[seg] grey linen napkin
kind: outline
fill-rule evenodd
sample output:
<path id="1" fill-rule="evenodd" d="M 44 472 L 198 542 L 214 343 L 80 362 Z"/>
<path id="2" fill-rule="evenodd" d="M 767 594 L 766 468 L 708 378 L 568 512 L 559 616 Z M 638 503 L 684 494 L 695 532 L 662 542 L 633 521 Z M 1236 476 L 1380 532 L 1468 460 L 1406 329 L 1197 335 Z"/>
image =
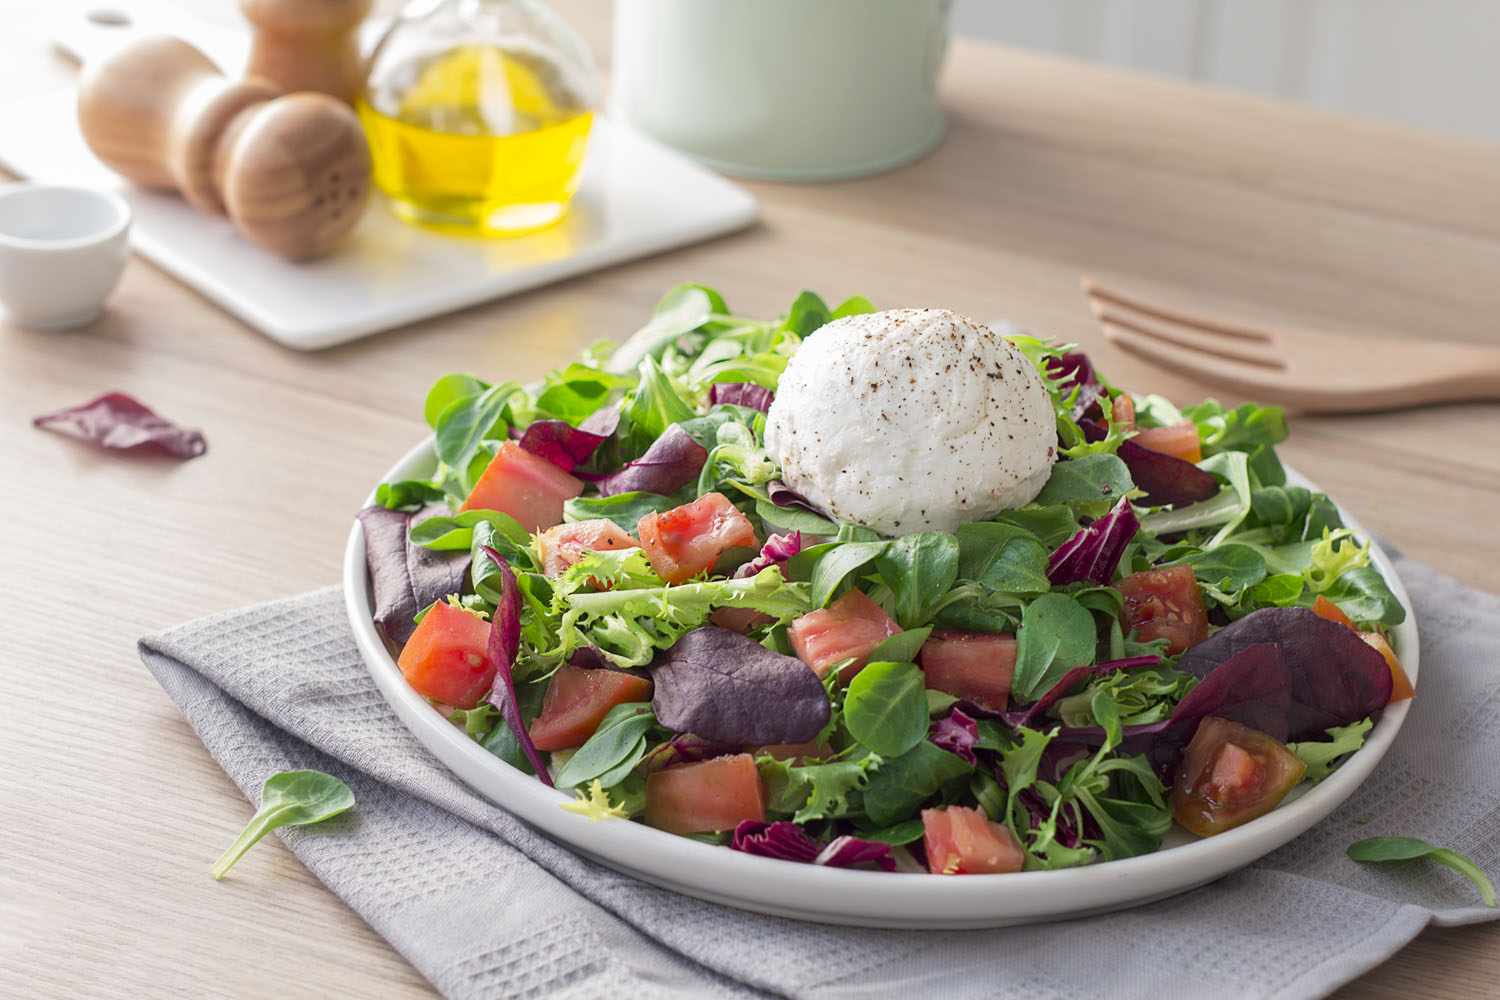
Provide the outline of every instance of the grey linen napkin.
<path id="1" fill-rule="evenodd" d="M 344 777 L 359 803 L 353 813 L 323 826 L 281 833 L 298 857 L 448 996 L 599 998 L 788 996 L 824 999 L 937 995 L 954 998 L 1154 997 L 1283 998 L 1321 996 L 1390 957 L 1430 922 L 1455 925 L 1495 918 L 1463 878 L 1428 861 L 1363 867 L 1344 856 L 1349 842 L 1378 835 L 1417 836 L 1466 854 L 1491 873 L 1500 873 L 1500 728 L 1493 721 L 1500 712 L 1500 598 L 1476 592 L 1407 559 L 1397 565 L 1414 599 L 1423 643 L 1418 698 L 1397 742 L 1369 781 L 1329 818 L 1284 848 L 1207 887 L 1137 909 L 1060 923 L 983 931 L 883 931 L 816 925 L 738 911 L 655 888 L 576 856 L 467 789 L 411 736 L 379 695 L 356 652 L 337 587 L 207 618 L 143 638 L 141 657 L 228 774 L 254 802 L 264 778 L 286 768 L 316 768 Z"/>

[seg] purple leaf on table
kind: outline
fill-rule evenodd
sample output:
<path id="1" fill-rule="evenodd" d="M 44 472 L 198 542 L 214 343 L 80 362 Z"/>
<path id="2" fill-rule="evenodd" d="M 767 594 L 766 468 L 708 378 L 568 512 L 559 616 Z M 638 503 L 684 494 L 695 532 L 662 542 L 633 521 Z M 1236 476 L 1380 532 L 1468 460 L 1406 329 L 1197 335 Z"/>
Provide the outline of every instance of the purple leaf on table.
<path id="1" fill-rule="evenodd" d="M 183 428 L 159 416 L 148 407 L 126 394 L 112 391 L 87 403 L 35 417 L 32 424 L 38 428 L 60 423 L 71 425 L 83 438 L 108 449 L 127 450 L 139 448 L 155 448 L 175 457 L 185 459 L 201 456 L 208 449 L 202 432 Z"/>

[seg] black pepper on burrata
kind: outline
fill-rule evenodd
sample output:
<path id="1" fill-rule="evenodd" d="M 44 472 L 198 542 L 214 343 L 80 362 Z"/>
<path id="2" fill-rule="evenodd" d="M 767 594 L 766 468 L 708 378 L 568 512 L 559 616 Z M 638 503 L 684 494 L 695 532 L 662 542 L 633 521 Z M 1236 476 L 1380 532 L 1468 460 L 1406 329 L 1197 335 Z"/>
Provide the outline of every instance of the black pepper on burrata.
<path id="1" fill-rule="evenodd" d="M 1056 431 L 1052 405 L 1039 372 L 1010 342 L 971 319 L 944 309 L 902 309 L 846 317 L 820 328 L 801 345 L 781 377 L 766 423 L 766 444 L 781 464 L 784 482 L 839 521 L 852 521 L 890 536 L 926 530 L 947 530 L 1028 504 L 1045 485 L 1056 457 Z"/>

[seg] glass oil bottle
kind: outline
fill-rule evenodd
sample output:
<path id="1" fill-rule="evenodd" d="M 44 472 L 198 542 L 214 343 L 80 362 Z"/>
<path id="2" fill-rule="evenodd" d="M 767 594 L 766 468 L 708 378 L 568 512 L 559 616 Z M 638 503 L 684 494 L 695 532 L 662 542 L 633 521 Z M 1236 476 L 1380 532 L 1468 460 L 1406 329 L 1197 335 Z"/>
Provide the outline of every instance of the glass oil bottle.
<path id="1" fill-rule="evenodd" d="M 549 226 L 563 216 L 580 179 L 596 102 L 597 78 L 589 52 L 574 31 L 540 0 L 418 0 L 405 8 L 371 55 L 367 85 L 356 105 L 371 148 L 374 183 L 389 199 L 396 213 L 407 220 L 452 232 L 488 236 L 521 234 Z"/>

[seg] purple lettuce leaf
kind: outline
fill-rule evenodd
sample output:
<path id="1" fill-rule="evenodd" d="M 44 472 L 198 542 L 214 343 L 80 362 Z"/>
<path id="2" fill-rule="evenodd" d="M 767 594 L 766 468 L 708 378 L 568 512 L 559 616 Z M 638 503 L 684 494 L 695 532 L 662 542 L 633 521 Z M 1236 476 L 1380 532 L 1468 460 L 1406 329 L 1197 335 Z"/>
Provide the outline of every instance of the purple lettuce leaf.
<path id="1" fill-rule="evenodd" d="M 1389 701 L 1392 688 L 1392 674 L 1382 655 L 1360 639 L 1353 630 L 1315 615 L 1310 609 L 1298 607 L 1273 607 L 1258 610 L 1232 623 L 1184 653 L 1176 665 L 1179 669 L 1205 678 L 1217 665 L 1250 646 L 1269 642 L 1278 645 L 1290 672 L 1290 708 L 1283 737 L 1243 719 L 1236 719 L 1286 741 L 1324 740 L 1327 728 L 1352 724 L 1379 710 Z"/>
<path id="2" fill-rule="evenodd" d="M 947 715 L 936 723 L 929 738 L 932 743 L 940 748 L 956 755 L 972 766 L 976 764 L 976 757 L 973 748 L 978 741 L 978 729 L 976 720 L 968 715 L 959 707 L 955 706 Z"/>
<path id="3" fill-rule="evenodd" d="M 139 401 L 124 393 L 111 391 L 85 404 L 37 416 L 33 420 L 34 427 L 44 427 L 59 423 L 68 424 L 85 439 L 107 449 L 126 450 L 141 448 L 154 448 L 180 459 L 190 459 L 203 455 L 208 448 L 202 432 L 183 428 L 159 416 Z"/>
<path id="4" fill-rule="evenodd" d="M 771 480 L 765 484 L 768 497 L 774 505 L 781 507 L 798 507 L 827 518 L 827 514 L 807 500 L 803 495 L 793 489 L 781 480 Z"/>
<path id="5" fill-rule="evenodd" d="M 740 382 L 741 383 L 713 383 L 710 387 L 710 405 L 725 404 L 733 404 L 767 412 L 774 399 L 772 391 L 756 384 Z"/>
<path id="6" fill-rule="evenodd" d="M 412 544 L 409 539 L 410 529 L 429 517 L 448 514 L 447 508 L 436 505 L 425 507 L 414 513 L 391 510 L 377 505 L 361 510 L 357 516 L 364 529 L 367 566 L 371 578 L 375 609 L 373 620 L 392 641 L 405 644 L 416 628 L 415 616 L 434 601 L 463 591 L 471 559 L 466 551 L 438 552 Z"/>
<path id="7" fill-rule="evenodd" d="M 493 613 L 487 653 L 498 668 L 488 701 L 498 709 L 531 765 L 538 779 L 550 787 L 553 783 L 521 715 L 514 688 L 513 667 L 520 643 L 520 596 L 515 576 L 505 559 L 491 547 L 483 546 L 481 551 L 497 565 L 501 575 L 501 599 Z"/>
<path id="8" fill-rule="evenodd" d="M 757 557 L 742 565 L 733 574 L 735 578 L 751 578 L 772 565 L 780 566 L 803 549 L 803 544 L 800 531 L 795 531 L 790 535 L 770 534 Z"/>
<path id="9" fill-rule="evenodd" d="M 570 474 L 577 465 L 588 460 L 599 446 L 613 434 L 618 425 L 620 417 L 618 408 L 610 406 L 599 409 L 576 428 L 565 421 L 557 419 L 538 420 L 528 425 L 518 440 L 522 448 L 548 460 Z"/>
<path id="10" fill-rule="evenodd" d="M 1049 557 L 1047 575 L 1054 587 L 1079 582 L 1090 582 L 1102 585 L 1109 585 L 1127 545 L 1139 530 L 1140 524 L 1128 500 L 1122 498 L 1111 512 L 1080 529 L 1073 537 L 1058 547 Z"/>
<path id="11" fill-rule="evenodd" d="M 657 719 L 668 728 L 720 742 L 744 746 L 805 742 L 814 739 L 830 719 L 830 701 L 817 675 L 801 659 L 773 652 L 751 639 L 720 627 L 707 626 L 688 632 L 656 659 L 650 669 L 654 687 L 652 703 Z"/>
<path id="12" fill-rule="evenodd" d="M 1034 720 L 1043 715 L 1054 703 L 1070 693 L 1075 686 L 1088 677 L 1101 677 L 1114 671 L 1144 666 L 1154 666 L 1160 663 L 1160 657 L 1152 654 L 1097 663 L 1093 665 L 1076 667 L 1069 670 L 1033 704 L 1022 710 L 1015 710 L 1001 713 L 1000 718 L 1013 727 L 1034 727 Z"/>
<path id="13" fill-rule="evenodd" d="M 837 837 L 825 846 L 820 846 L 798 824 L 788 821 L 769 822 L 744 820 L 737 825 L 731 839 L 730 849 L 766 857 L 843 868 L 874 864 L 888 872 L 897 870 L 889 844 L 864 840 L 848 835 Z"/>
<path id="14" fill-rule="evenodd" d="M 607 497 L 629 492 L 640 491 L 669 495 L 697 479 L 708 456 L 708 451 L 694 440 L 680 425 L 672 424 L 651 445 L 643 455 L 616 472 L 605 474 L 584 474 L 580 477 L 595 483 L 601 497 Z"/>
<path id="15" fill-rule="evenodd" d="M 1218 480 L 1211 474 L 1183 459 L 1147 448 L 1127 439 L 1119 445 L 1116 454 L 1126 465 L 1136 486 L 1146 493 L 1142 501 L 1153 506 L 1181 505 L 1211 498 L 1219 492 Z M 1094 420 L 1080 420 L 1079 424 L 1089 442 L 1102 440 L 1108 435 L 1105 426 Z"/>

